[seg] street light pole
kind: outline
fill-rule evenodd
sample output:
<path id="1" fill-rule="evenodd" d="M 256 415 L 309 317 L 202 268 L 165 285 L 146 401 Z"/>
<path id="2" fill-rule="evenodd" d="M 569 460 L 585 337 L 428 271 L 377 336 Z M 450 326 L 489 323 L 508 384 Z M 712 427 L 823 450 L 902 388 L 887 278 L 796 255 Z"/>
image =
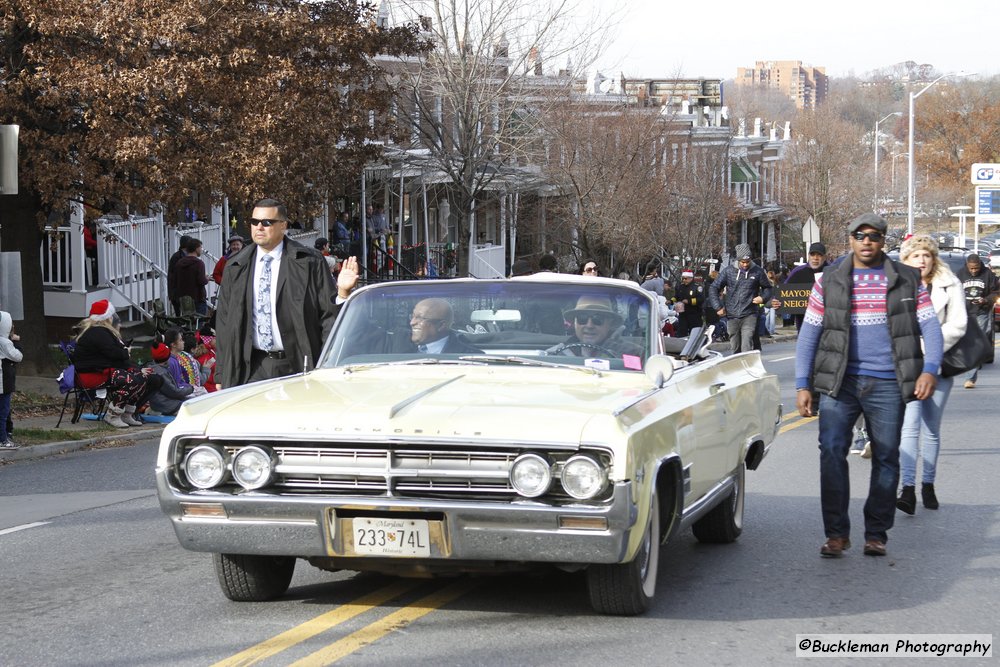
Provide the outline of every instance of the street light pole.
<path id="1" fill-rule="evenodd" d="M 908 156 L 908 153 L 897 153 L 892 155 L 891 183 L 892 195 L 895 199 L 896 193 L 895 160 Z"/>
<path id="2" fill-rule="evenodd" d="M 896 112 L 890 113 L 875 123 L 874 136 L 873 140 L 875 159 L 873 212 L 877 214 L 878 210 L 877 202 L 878 200 L 878 183 L 879 147 L 879 134 L 878 130 L 880 123 L 893 116 L 901 116 L 902 112 Z"/>
<path id="3" fill-rule="evenodd" d="M 941 75 L 916 93 L 909 92 L 909 100 L 908 159 L 908 203 L 907 208 L 908 214 L 907 233 L 912 235 L 914 220 L 914 182 L 915 178 L 914 133 L 914 119 L 915 99 L 928 90 L 942 79 L 953 76 L 959 77 L 970 76 L 975 73 L 958 72 Z"/>

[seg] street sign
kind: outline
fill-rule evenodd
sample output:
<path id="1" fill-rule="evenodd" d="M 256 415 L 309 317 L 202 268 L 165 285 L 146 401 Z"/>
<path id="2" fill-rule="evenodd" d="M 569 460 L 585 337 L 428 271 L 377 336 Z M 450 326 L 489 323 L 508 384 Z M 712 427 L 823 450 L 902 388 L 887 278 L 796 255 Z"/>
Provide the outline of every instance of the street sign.
<path id="1" fill-rule="evenodd" d="M 820 242 L 820 230 L 813 217 L 811 215 L 804 224 L 802 232 L 802 239 L 807 249 L 812 243 Z"/>
<path id="2" fill-rule="evenodd" d="M 971 182 L 975 185 L 1000 185 L 1000 163 L 977 163 L 972 165 L 971 174 Z"/>

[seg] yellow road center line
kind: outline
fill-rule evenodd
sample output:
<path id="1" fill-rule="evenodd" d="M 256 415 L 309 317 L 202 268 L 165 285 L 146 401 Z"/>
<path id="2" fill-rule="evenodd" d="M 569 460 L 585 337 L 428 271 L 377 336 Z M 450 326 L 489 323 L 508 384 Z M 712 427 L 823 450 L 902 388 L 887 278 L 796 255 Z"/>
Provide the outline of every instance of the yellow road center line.
<path id="1" fill-rule="evenodd" d="M 800 417 L 797 411 L 798 410 L 786 413 L 782 417 L 781 421 L 784 422 L 794 418 Z"/>
<path id="2" fill-rule="evenodd" d="M 328 665 L 378 640 L 396 630 L 400 629 L 438 608 L 460 597 L 477 586 L 478 582 L 469 579 L 465 579 L 448 586 L 388 615 L 292 664 L 291 667 L 316 667 Z"/>
<path id="3" fill-rule="evenodd" d="M 802 418 L 798 421 L 788 424 L 779 429 L 779 435 L 799 427 L 805 424 L 814 422 L 819 418 L 815 417 L 805 417 L 807 418 Z"/>
<path id="4" fill-rule="evenodd" d="M 228 658 L 216 663 L 211 667 L 245 667 L 259 662 L 357 616 L 401 595 L 423 583 L 419 581 L 399 581 L 336 608 Z"/>

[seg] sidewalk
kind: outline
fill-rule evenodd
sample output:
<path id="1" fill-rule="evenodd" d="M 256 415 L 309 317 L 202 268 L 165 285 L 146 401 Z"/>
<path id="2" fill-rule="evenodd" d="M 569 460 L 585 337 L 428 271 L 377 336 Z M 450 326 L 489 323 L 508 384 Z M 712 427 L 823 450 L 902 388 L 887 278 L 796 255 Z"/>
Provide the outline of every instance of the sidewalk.
<path id="1" fill-rule="evenodd" d="M 165 425 L 158 423 L 124 429 L 116 429 L 98 421 L 82 419 L 76 424 L 70 423 L 73 410 L 72 397 L 58 428 L 59 414 L 65 397 L 59 393 L 56 380 L 49 377 L 18 376 L 17 381 L 17 390 L 51 397 L 53 406 L 58 409 L 53 413 L 41 416 L 19 417 L 15 410 L 13 439 L 20 447 L 15 450 L 0 450 L 0 465 L 4 462 L 37 458 L 84 449 L 99 444 L 111 446 L 117 443 L 123 444 L 145 439 L 158 438 Z M 18 439 L 18 431 L 40 430 L 53 432 L 53 439 L 49 442 L 29 444 Z"/>

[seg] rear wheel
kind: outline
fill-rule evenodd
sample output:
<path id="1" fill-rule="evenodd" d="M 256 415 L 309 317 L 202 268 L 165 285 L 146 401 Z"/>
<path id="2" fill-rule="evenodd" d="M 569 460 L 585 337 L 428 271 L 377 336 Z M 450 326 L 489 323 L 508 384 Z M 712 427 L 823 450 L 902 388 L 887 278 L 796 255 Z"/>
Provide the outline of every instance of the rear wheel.
<path id="1" fill-rule="evenodd" d="M 736 540 L 742 532 L 744 508 L 745 482 L 745 466 L 742 462 L 735 477 L 733 489 L 728 497 L 699 520 L 693 524 L 692 529 L 694 535 L 700 542 L 711 543 L 730 543 Z"/>
<path id="2" fill-rule="evenodd" d="M 267 601 L 280 596 L 287 591 L 294 571 L 295 558 L 283 556 L 264 556 L 233 554 L 212 554 L 217 576 L 221 589 L 227 598 L 234 601 Z"/>
<path id="3" fill-rule="evenodd" d="M 633 560 L 629 563 L 609 565 L 591 565 L 587 571 L 587 581 L 591 605 L 599 613 L 613 615 L 636 615 L 645 612 L 651 604 L 655 594 L 658 566 L 660 542 L 660 513 L 658 499 L 654 491 L 648 521 L 641 546 Z"/>

